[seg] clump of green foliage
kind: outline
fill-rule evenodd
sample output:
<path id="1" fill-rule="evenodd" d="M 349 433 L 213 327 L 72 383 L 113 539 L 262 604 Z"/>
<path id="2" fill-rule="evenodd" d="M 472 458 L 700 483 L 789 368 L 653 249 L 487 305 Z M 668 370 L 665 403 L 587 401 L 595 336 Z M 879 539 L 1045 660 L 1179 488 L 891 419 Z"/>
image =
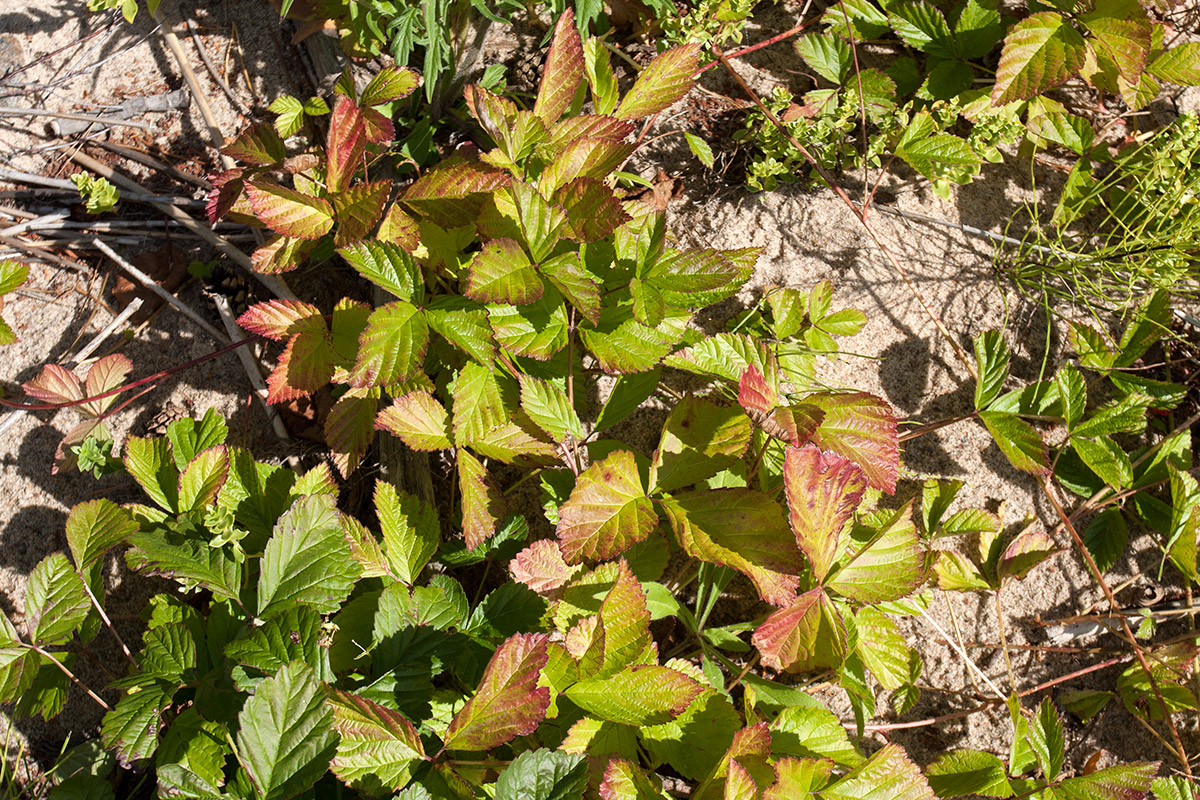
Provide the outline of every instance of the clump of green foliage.
<path id="1" fill-rule="evenodd" d="M 93 214 L 98 214 L 113 210 L 120 198 L 119 190 L 105 178 L 101 177 L 97 178 L 85 172 L 79 172 L 70 176 L 70 180 L 76 187 L 84 201 L 86 210 Z"/>
<path id="2" fill-rule="evenodd" d="M 14 291 L 27 281 L 29 272 L 28 266 L 14 260 L 0 260 L 0 311 L 3 307 L 3 296 Z M 6 345 L 14 343 L 17 338 L 12 328 L 0 317 L 0 345 Z"/>

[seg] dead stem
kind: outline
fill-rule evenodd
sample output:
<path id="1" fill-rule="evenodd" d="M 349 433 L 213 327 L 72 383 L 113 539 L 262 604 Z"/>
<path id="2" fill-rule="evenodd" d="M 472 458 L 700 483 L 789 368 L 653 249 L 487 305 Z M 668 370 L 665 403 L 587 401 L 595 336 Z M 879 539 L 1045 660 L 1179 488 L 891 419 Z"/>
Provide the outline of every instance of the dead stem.
<path id="1" fill-rule="evenodd" d="M 1017 691 L 1017 683 L 1011 660 L 1003 619 L 1003 609 L 1001 603 L 1001 590 L 999 587 L 994 593 L 998 627 L 1006 669 L 1010 680 L 1010 685 L 1014 693 Z"/>

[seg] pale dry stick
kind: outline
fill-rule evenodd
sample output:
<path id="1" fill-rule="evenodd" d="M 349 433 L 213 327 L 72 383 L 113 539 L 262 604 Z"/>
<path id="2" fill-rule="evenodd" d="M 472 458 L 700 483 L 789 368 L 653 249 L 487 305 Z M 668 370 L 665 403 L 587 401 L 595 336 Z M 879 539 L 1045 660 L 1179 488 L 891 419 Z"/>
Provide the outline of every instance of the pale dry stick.
<path id="1" fill-rule="evenodd" d="M 211 189 L 211 184 L 205 178 L 185 172 L 138 150 L 102 140 L 92 142 L 109 151 L 170 175 L 175 178 L 197 186 L 206 190 Z"/>
<path id="2" fill-rule="evenodd" d="M 1193 775 L 1188 757 L 1177 728 L 1161 692 L 1158 681 L 1154 676 L 1141 645 L 1137 640 L 1126 618 L 1121 615 L 1120 620 L 1124 637 L 1131 646 L 1137 659 L 1147 678 L 1161 709 L 1174 743 L 1175 754 L 1180 760 L 1186 775 L 1191 779 Z M 1052 477 L 1048 475 L 1043 478 L 1041 486 L 1045 495 L 1069 532 L 1093 577 L 1104 593 L 1112 609 L 1119 608 L 1115 597 L 1075 527 L 1068 517 L 1051 482 Z M 1147 724 L 1147 728 L 1154 729 Z"/>
<path id="3" fill-rule="evenodd" d="M 248 116 L 251 112 L 244 106 L 221 76 L 207 54 L 194 24 L 189 17 L 185 23 L 197 51 L 206 69 L 238 113 Z"/>
<path id="4" fill-rule="evenodd" d="M 822 166 L 801 143 L 794 138 L 779 119 L 749 86 L 719 49 L 714 46 L 714 54 L 746 94 L 787 139 L 858 219 L 860 223 L 890 263 L 893 269 L 909 289 L 915 299 L 952 349 L 971 377 L 977 381 L 979 377 L 976 365 L 946 327 L 915 284 L 906 270 L 872 225 L 863 209 L 858 206 L 835 181 L 831 173 Z"/>
<path id="5" fill-rule="evenodd" d="M 69 180 L 51 178 L 0 167 L 0 180 L 45 187 L 68 192 L 78 196 L 78 188 Z M 152 194 L 139 185 L 130 182 L 132 187 L 120 198 L 143 203 L 186 206 L 204 206 L 205 202 L 184 198 Z M 110 168 L 93 160 L 89 160 L 100 168 L 92 170 L 116 183 L 109 175 L 113 172 Z M 71 158 L 78 161 L 72 153 Z"/>
<path id="6" fill-rule="evenodd" d="M 154 280 L 142 272 L 96 237 L 92 241 L 96 248 L 106 255 L 124 271 L 148 289 L 189 318 L 222 345 L 229 345 L 234 340 L 218 330 L 197 313 L 172 294 L 164 289 Z"/>
<path id="7" fill-rule="evenodd" d="M 262 376 L 258 362 L 247 348 L 237 348 L 237 354 L 253 387 L 255 395 L 260 402 L 276 435 L 283 440 L 290 440 L 291 438 L 281 418 L 273 405 L 267 403 L 267 386 Z M 236 323 L 227 298 L 216 294 L 212 298 L 231 341 L 245 338 L 245 334 Z"/>
<path id="8" fill-rule="evenodd" d="M 1001 702 L 1005 701 L 1006 695 L 995 684 L 969 657 L 965 650 L 960 647 L 925 610 L 921 609 L 920 614 L 947 642 L 968 667 L 973 670 L 994 693 Z"/>
<path id="9" fill-rule="evenodd" d="M 1010 685 L 1014 693 L 1017 691 L 1017 682 L 1013 668 L 1003 621 L 1003 609 L 1001 603 L 1001 589 L 998 588 L 994 594 L 999 634 L 1007 673 L 1010 680 Z"/>
<path id="10" fill-rule="evenodd" d="M 137 128 L 145 130 L 151 130 L 152 126 L 144 122 L 111 117 L 97 116 L 67 112 L 56 112 L 44 109 L 26 109 L 4 106 L 0 106 L 0 116 L 47 117 L 82 121 L 105 125 Z"/>
<path id="11" fill-rule="evenodd" d="M 45 252 L 40 248 L 23 240 L 0 233 L 0 245 L 5 245 L 40 259 L 72 270 L 81 274 L 86 274 L 91 271 L 84 265 L 53 253 Z"/>
<path id="12" fill-rule="evenodd" d="M 951 602 L 950 603 L 949 593 L 941 589 L 944 601 L 951 620 L 952 626 L 959 646 L 965 651 L 965 647 L 959 624 Z M 975 681 L 974 674 L 968 669 L 966 673 L 968 680 L 973 691 L 978 692 L 978 687 Z"/>
<path id="13" fill-rule="evenodd" d="M 4 233 L 8 236 L 13 236 L 45 226 L 68 219 L 70 215 L 68 211 L 61 211 L 37 217 L 12 226 L 5 229 Z"/>

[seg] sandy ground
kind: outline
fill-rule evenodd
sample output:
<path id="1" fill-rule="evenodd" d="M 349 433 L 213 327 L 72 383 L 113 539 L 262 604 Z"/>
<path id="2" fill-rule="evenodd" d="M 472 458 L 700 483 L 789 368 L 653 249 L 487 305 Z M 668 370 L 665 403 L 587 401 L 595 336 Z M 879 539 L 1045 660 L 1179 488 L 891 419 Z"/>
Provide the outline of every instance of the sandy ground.
<path id="1" fill-rule="evenodd" d="M 687 245 L 765 248 L 757 273 L 741 299 L 750 303 L 768 283 L 808 288 L 824 278 L 835 283 L 834 305 L 862 309 L 870 320 L 861 333 L 841 343 L 847 355 L 821 368 L 828 384 L 870 391 L 888 399 L 903 418 L 925 422 L 970 411 L 973 387 L 954 354 L 853 216 L 832 193 L 788 187 L 758 196 L 712 182 L 665 140 L 632 162 L 649 177 L 664 163 L 677 166 L 683 194 L 669 209 L 672 230 Z M 133 27 L 84 12 L 79 0 L 34 0 L 0 11 L 0 34 L 5 34 L 11 63 L 42 62 L 22 73 L 17 83 L 48 84 L 103 59 L 108 61 L 34 97 L 29 91 L 0 98 L 0 104 L 75 110 L 183 87 L 177 68 L 143 14 Z M 1016 379 L 1035 380 L 1047 345 L 1047 320 L 1037 304 L 1023 299 L 994 275 L 992 245 L 949 228 L 932 228 L 876 213 L 874 223 L 932 306 L 968 350 L 970 338 L 987 329 L 1004 328 L 1013 352 Z M 119 499 L 129 486 L 72 474 L 50 475 L 51 456 L 59 438 L 75 421 L 73 413 L 27 415 L 0 437 L 0 608 L 20 620 L 27 574 L 43 556 L 64 547 L 63 522 L 71 505 L 102 493 Z M 0 353 L 0 378 L 16 384 L 32 378 L 43 363 L 65 357 L 111 319 L 112 296 L 102 287 L 107 273 L 82 275 L 38 264 L 28 290 L 11 298 L 3 312 L 22 339 Z M 1050 518 L 1033 480 L 1010 467 L 981 426 L 964 422 L 913 441 L 904 451 L 905 472 L 898 496 L 912 496 L 927 475 L 966 480 L 957 507 L 1003 507 L 1010 524 L 1030 515 L 1046 524 Z M 263 4 L 231 1 L 182 7 L 199 24 L 209 54 L 222 66 L 235 23 L 240 43 L 230 50 L 231 76 L 241 73 L 243 56 L 254 94 L 237 78 L 236 91 L 246 105 L 264 104 L 281 92 L 300 93 L 302 77 L 275 17 Z M 181 374 L 116 417 L 113 432 L 142 431 L 159 406 L 180 402 L 199 412 L 212 405 L 229 417 L 234 439 L 276 451 L 260 408 L 245 405 L 250 386 L 236 361 L 230 357 Z M 1028 171 L 990 166 L 985 179 L 943 202 L 904 175 L 889 180 L 897 208 L 1000 233 L 1020 206 L 1034 198 Z M 1003 594 L 1004 629 L 1013 645 L 1041 642 L 1034 615 L 1048 619 L 1077 612 L 1100 596 L 1074 555 L 1067 551 Z M 923 684 L 932 687 L 906 719 L 933 716 L 964 707 L 956 693 L 975 691 L 962 662 L 927 623 L 915 620 L 907 631 L 926 659 Z M 159 313 L 124 349 L 140 376 L 211 351 L 213 343 L 190 322 L 170 310 Z M 950 747 L 970 746 L 1005 753 L 1012 730 L 1004 714 L 991 713 L 895 735 L 923 763 Z M 1068 753 L 1081 762 L 1100 747 L 1123 759 L 1167 756 L 1115 702 L 1096 722 L 1069 727 Z M 0 164 L 56 177 L 75 170 L 61 155 L 62 142 L 41 125 L 0 118 Z M 212 165 L 195 105 L 185 110 L 145 116 L 156 128 L 149 134 L 115 131 L 108 135 L 186 157 L 183 168 Z M 966 595 L 935 599 L 931 616 L 948 631 L 956 621 L 966 642 L 996 643 L 999 629 L 990 598 Z M 16 725 L 39 759 L 47 759 L 64 735 L 90 736 L 100 715 L 80 696 L 66 722 Z M 1013 669 L 1023 689 L 1081 667 L 1072 657 L 1013 651 Z M 759 92 L 788 77 L 794 57 L 786 45 L 755 54 L 738 66 Z M 175 24 L 226 136 L 245 123 L 206 75 L 182 25 Z M 1009 683 L 999 649 L 972 650 L 978 667 L 1005 689 Z M 1131 548 L 1114 581 L 1152 563 L 1152 555 Z M 115 598 L 130 614 L 145 587 L 119 587 Z M 1073 686 L 1111 688 L 1116 673 L 1109 670 Z M 782 9 L 758 21 L 773 31 L 786 29 Z M 180 295 L 197 309 L 208 305 L 194 285 Z M 1049 364 L 1062 358 L 1063 340 L 1051 331 Z M 81 661 L 83 678 L 102 685 L 104 675 Z M 708 87 L 736 96 L 726 80 L 706 77 Z M 839 691 L 826 691 L 822 698 L 845 711 Z M 86 45 L 55 51 L 92 32 Z M 96 659 L 116 663 L 115 653 L 99 651 Z M 0 85 L 0 94 L 14 91 L 12 79 Z M 131 255 L 147 245 L 120 247 Z M 32 210 L 55 205 L 40 200 Z"/>

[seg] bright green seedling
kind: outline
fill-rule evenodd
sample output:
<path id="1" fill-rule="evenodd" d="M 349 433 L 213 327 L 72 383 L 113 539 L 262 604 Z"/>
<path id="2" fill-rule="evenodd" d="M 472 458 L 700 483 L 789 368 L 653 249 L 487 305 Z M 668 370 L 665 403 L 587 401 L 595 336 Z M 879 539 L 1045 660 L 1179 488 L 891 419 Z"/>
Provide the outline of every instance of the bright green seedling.
<path id="1" fill-rule="evenodd" d="M 88 212 L 94 214 L 104 213 L 113 209 L 119 200 L 120 192 L 104 177 L 96 178 L 85 172 L 80 172 L 70 176 L 70 180 L 77 188 Z"/>
<path id="2" fill-rule="evenodd" d="M 13 292 L 27 281 L 29 273 L 28 265 L 12 260 L 0 260 L 0 310 L 3 310 L 3 296 Z M 0 317 L 0 346 L 14 343 L 17 339 L 16 335 L 9 324 Z"/>

